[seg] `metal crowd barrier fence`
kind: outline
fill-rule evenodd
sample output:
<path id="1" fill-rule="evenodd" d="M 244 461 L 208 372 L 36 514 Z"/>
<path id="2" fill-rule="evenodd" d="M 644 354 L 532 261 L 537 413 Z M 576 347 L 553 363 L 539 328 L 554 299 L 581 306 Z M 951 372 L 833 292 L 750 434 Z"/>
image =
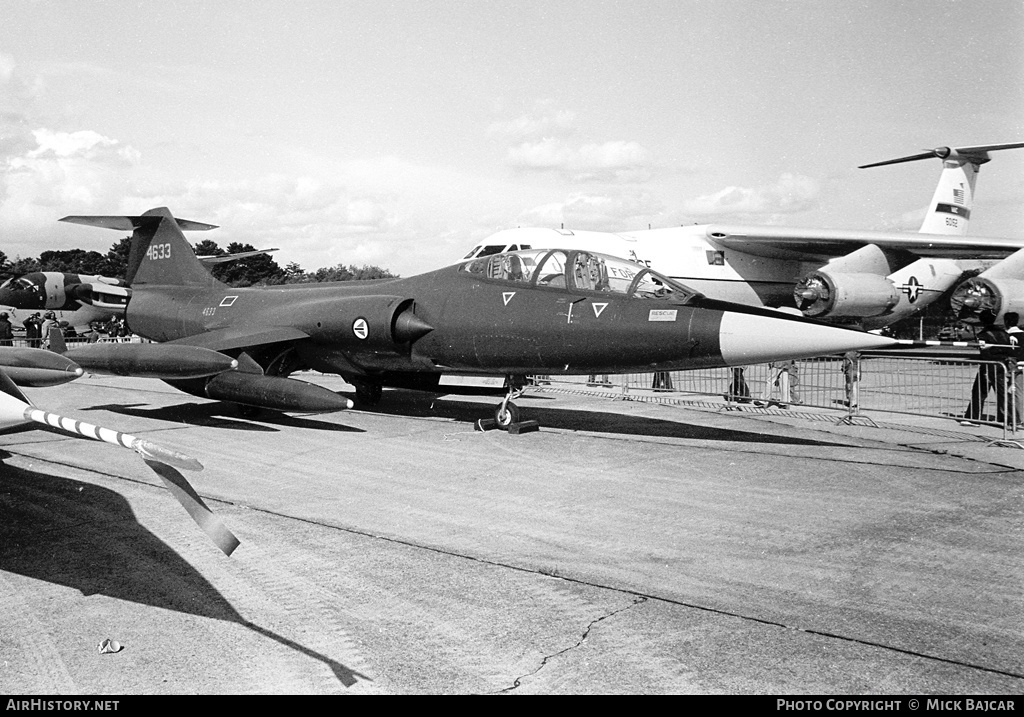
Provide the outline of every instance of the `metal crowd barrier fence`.
<path id="1" fill-rule="evenodd" d="M 799 406 L 843 411 L 845 422 L 853 422 L 863 411 L 897 413 L 960 420 L 1002 428 L 1004 434 L 1013 433 L 1024 419 L 1024 376 L 1019 365 L 990 361 L 849 353 L 845 355 L 740 367 L 618 375 L 593 375 L 585 377 L 537 376 L 533 383 L 567 386 L 585 383 L 588 390 L 598 389 L 633 397 L 717 397 L 727 408 L 738 404 L 785 408 Z"/>
<path id="2" fill-rule="evenodd" d="M 571 377 L 548 375 L 531 377 L 531 384 L 577 386 L 585 382 L 588 390 L 597 389 L 628 395 L 670 395 L 674 397 L 718 397 L 728 406 L 742 404 L 786 408 L 801 406 L 845 411 L 844 421 L 854 421 L 863 410 L 955 419 L 1002 428 L 1004 440 L 1024 423 L 1024 364 L 885 354 L 859 354 L 852 352 L 846 355 L 726 368 L 632 374 Z M 144 340 L 137 336 L 99 338 L 100 343 L 138 343 Z M 12 346 L 39 347 L 39 340 L 14 338 Z M 88 337 L 66 337 L 67 347 L 89 343 Z"/>
<path id="3" fill-rule="evenodd" d="M 11 340 L 11 346 L 17 347 L 46 348 L 46 342 L 42 338 L 36 339 L 29 339 L 21 337 L 17 337 Z M 145 340 L 138 336 L 115 337 L 102 336 L 98 339 L 97 343 L 143 343 Z M 68 348 L 75 346 L 89 344 L 89 338 L 82 336 L 75 336 L 71 337 L 65 337 L 65 343 Z"/>

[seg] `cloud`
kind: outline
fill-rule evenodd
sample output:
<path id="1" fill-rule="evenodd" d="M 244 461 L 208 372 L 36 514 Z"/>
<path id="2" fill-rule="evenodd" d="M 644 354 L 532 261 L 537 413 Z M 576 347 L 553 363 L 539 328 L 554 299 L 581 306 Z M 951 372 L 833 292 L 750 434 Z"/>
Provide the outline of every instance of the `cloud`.
<path id="1" fill-rule="evenodd" d="M 537 103 L 534 111 L 516 118 L 492 123 L 487 129 L 487 134 L 514 142 L 536 140 L 548 137 L 565 137 L 575 132 L 576 116 L 572 111 L 555 109 L 550 101 L 542 101 Z"/>
<path id="2" fill-rule="evenodd" d="M 39 129 L 32 132 L 37 144 L 36 148 L 27 153 L 27 158 L 34 159 L 50 157 L 63 159 L 78 158 L 106 162 L 116 159 L 130 164 L 136 163 L 140 157 L 139 152 L 128 146 L 124 146 L 116 140 L 105 137 L 96 132 L 88 130 L 72 132 L 56 132 L 45 129 Z"/>
<path id="3" fill-rule="evenodd" d="M 571 167 L 574 181 L 585 181 L 645 182 L 652 177 L 650 152 L 636 141 L 615 140 L 597 144 L 588 144 L 581 147 L 577 154 L 575 164 Z"/>
<path id="4" fill-rule="evenodd" d="M 514 119 L 492 123 L 488 129 L 488 135 L 508 143 L 506 158 L 508 165 L 518 171 L 555 172 L 572 181 L 581 182 L 646 182 L 652 177 L 650 152 L 636 141 L 618 140 L 577 144 L 569 142 L 570 136 L 577 132 L 575 112 L 556 109 L 552 101 L 539 102 L 533 112 Z"/>
<path id="5" fill-rule="evenodd" d="M 2 53 L 0 53 L 0 83 L 6 84 L 10 82 L 14 74 L 15 64 L 13 57 Z"/>
<path id="6" fill-rule="evenodd" d="M 517 169 L 533 169 L 537 170 L 558 169 L 567 169 L 574 159 L 574 151 L 561 140 L 554 138 L 547 138 L 534 142 L 525 142 L 508 150 L 508 164 Z"/>
<path id="7" fill-rule="evenodd" d="M 0 52 L 0 107 L 4 108 L 5 113 L 24 114 L 43 91 L 44 84 L 41 77 L 24 78 L 24 73 L 19 71 L 16 61 L 12 56 Z"/>
<path id="8" fill-rule="evenodd" d="M 53 221 L 55 211 L 75 210 L 79 211 L 108 210 L 111 204 L 116 205 L 124 193 L 132 167 L 139 161 L 139 153 L 131 147 L 92 131 L 56 132 L 45 128 L 31 131 L 32 143 L 24 141 L 3 147 L 6 156 L 0 158 L 0 222 L 17 226 L 23 222 L 34 223 L 44 216 Z"/>
<path id="9" fill-rule="evenodd" d="M 729 186 L 715 193 L 701 196 L 684 202 L 681 210 L 688 215 L 705 217 L 715 215 L 744 215 L 763 218 L 772 215 L 790 214 L 805 211 L 816 207 L 821 188 L 814 179 L 784 172 L 774 184 L 751 188 Z"/>
<path id="10" fill-rule="evenodd" d="M 519 218 L 520 225 L 549 226 L 564 226 L 571 229 L 614 231 L 636 229 L 649 223 L 652 218 L 664 210 L 661 202 L 647 193 L 622 192 L 602 194 L 573 193 L 562 202 L 539 205 L 522 213 Z"/>
<path id="11" fill-rule="evenodd" d="M 637 143 L 629 141 L 612 141 L 601 144 L 588 144 L 579 149 L 579 158 L 582 165 L 591 168 L 603 168 L 614 169 L 638 166 L 647 162 L 649 157 L 647 150 Z"/>
<path id="12" fill-rule="evenodd" d="M 638 143 L 633 141 L 611 141 L 600 144 L 592 143 L 576 148 L 559 138 L 546 138 L 533 142 L 524 142 L 508 149 L 507 159 L 509 166 L 522 171 L 556 171 L 573 182 L 645 182 L 651 178 L 650 153 Z"/>

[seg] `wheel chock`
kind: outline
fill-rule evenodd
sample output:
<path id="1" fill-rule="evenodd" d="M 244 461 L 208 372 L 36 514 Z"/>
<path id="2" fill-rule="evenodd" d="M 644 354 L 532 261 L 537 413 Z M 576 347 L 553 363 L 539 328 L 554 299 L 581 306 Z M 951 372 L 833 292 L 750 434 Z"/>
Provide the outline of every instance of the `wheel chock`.
<path id="1" fill-rule="evenodd" d="M 510 424 L 508 428 L 508 432 L 513 435 L 531 432 L 539 430 L 539 422 L 535 420 L 528 420 Z"/>
<path id="2" fill-rule="evenodd" d="M 478 419 L 475 425 L 475 431 L 484 431 L 493 430 L 498 428 L 497 421 L 494 419 Z"/>

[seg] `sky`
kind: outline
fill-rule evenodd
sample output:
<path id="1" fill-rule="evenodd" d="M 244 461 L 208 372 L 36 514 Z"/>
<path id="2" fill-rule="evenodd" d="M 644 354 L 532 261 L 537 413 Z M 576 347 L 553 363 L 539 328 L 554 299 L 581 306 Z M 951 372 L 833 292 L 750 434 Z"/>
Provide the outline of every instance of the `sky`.
<path id="1" fill-rule="evenodd" d="M 709 222 L 875 230 L 918 229 L 942 167 L 939 159 L 861 170 L 856 166 L 934 148 L 1024 141 L 1024 3 L 1016 0 L 342 0 L 0 0 L 0 249 L 9 258 L 37 256 L 43 250 L 79 248 L 105 253 L 122 235 L 56 221 L 68 214 L 136 214 L 165 205 L 177 216 L 221 227 L 188 239 L 280 248 L 273 256 L 282 267 L 295 262 L 308 271 L 339 264 L 376 265 L 406 277 L 453 263 L 489 234 L 521 225 L 619 231 Z M 979 175 L 970 233 L 983 236 L 1024 236 L 1024 148 L 996 153 Z"/>

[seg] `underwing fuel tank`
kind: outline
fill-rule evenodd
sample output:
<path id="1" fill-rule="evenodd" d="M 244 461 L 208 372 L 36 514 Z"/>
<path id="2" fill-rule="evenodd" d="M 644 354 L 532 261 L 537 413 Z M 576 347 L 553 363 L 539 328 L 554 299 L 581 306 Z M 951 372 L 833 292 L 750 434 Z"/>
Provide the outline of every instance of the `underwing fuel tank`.
<path id="1" fill-rule="evenodd" d="M 202 392 L 208 398 L 287 412 L 310 413 L 326 413 L 352 408 L 352 401 L 323 387 L 294 379 L 239 372 L 226 372 L 209 379 Z"/>
<path id="2" fill-rule="evenodd" d="M 113 343 L 106 344 L 98 343 L 68 350 L 64 355 L 88 371 L 107 374 L 164 379 L 180 379 L 207 377 L 238 368 L 237 360 L 218 352 L 209 349 L 184 345 Z"/>
<path id="3" fill-rule="evenodd" d="M 16 385 L 24 387 L 47 387 L 63 384 L 82 376 L 84 371 L 78 364 L 62 355 L 48 351 L 31 348 L 11 347 L 9 348 L 0 348 L 0 366 Z"/>

